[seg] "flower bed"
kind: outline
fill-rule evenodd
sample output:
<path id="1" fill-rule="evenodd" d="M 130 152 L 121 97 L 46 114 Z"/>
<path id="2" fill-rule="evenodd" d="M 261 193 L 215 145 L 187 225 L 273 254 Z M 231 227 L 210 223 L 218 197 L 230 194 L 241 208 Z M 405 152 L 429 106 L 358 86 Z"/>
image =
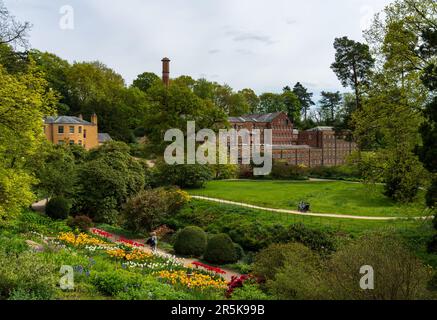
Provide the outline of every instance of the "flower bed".
<path id="1" fill-rule="evenodd" d="M 120 248 L 113 248 L 115 249 L 110 249 L 105 252 L 111 257 L 113 257 L 119 259 L 124 259 L 128 261 L 141 261 L 146 259 L 152 257 L 152 254 L 149 253 L 139 249 L 135 249 L 130 252 L 124 250 Z"/>
<path id="2" fill-rule="evenodd" d="M 200 262 L 194 262 L 191 264 L 197 268 L 200 267 L 206 269 L 208 271 L 218 274 L 225 274 L 227 273 L 223 270 L 217 267 L 213 267 L 202 263 Z"/>
<path id="3" fill-rule="evenodd" d="M 58 235 L 57 239 L 62 242 L 75 247 L 96 246 L 104 245 L 108 244 L 106 242 L 100 239 L 95 238 L 89 235 L 84 233 L 80 233 L 79 235 L 76 235 L 72 232 L 63 232 Z"/>
<path id="4" fill-rule="evenodd" d="M 209 288 L 226 289 L 227 287 L 226 281 L 222 279 L 217 279 L 209 275 L 194 272 L 193 274 L 188 274 L 184 271 L 161 271 L 157 273 L 158 277 L 169 283 L 173 285 L 180 284 L 189 288 L 197 289 L 201 289 L 201 290 Z"/>

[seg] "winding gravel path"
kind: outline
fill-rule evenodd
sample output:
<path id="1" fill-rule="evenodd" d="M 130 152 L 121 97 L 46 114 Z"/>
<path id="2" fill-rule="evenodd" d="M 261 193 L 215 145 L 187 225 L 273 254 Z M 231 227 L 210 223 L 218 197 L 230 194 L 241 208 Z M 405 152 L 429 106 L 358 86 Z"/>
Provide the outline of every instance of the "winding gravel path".
<path id="1" fill-rule="evenodd" d="M 220 199 L 201 196 L 191 195 L 191 197 L 195 199 L 214 202 L 233 205 L 243 207 L 260 210 L 281 213 L 287 213 L 295 215 L 305 216 L 320 217 L 336 218 L 343 219 L 368 220 L 379 221 L 400 220 L 413 219 L 419 220 L 433 218 L 425 216 L 421 217 L 382 217 L 362 216 L 348 215 L 328 213 L 303 213 L 295 210 L 279 209 L 262 207 L 249 204 Z"/>

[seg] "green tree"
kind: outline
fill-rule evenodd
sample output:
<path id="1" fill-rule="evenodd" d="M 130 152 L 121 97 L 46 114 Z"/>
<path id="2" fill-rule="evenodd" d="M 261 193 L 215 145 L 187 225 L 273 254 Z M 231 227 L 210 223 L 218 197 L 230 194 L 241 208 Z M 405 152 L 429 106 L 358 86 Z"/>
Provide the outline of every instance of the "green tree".
<path id="1" fill-rule="evenodd" d="M 32 170 L 26 168 L 26 162 L 31 156 L 36 154 L 45 138 L 42 131 L 42 117 L 52 113 L 57 102 L 55 94 L 48 89 L 48 85 L 40 71 L 36 69 L 35 64 L 31 62 L 28 67 L 28 72 L 15 75 L 8 74 L 4 68 L 0 65 L 0 224 L 8 221 L 12 217 L 20 212 L 21 208 L 29 205 L 35 199 L 30 187 L 36 182 Z"/>
<path id="2" fill-rule="evenodd" d="M 246 88 L 240 91 L 239 90 L 239 94 L 243 95 L 246 100 L 247 104 L 249 105 L 249 109 L 250 113 L 255 114 L 259 112 L 259 108 L 260 100 L 256 93 L 251 89 L 250 88 Z"/>
<path id="3" fill-rule="evenodd" d="M 437 97 L 435 94 L 437 91 L 437 64 L 432 63 L 425 68 L 422 80 L 424 84 L 434 96 L 426 106 L 423 112 L 426 120 L 422 125 L 420 129 L 422 140 L 422 144 L 418 149 L 419 156 L 425 167 L 428 170 L 433 174 L 431 187 L 427 190 L 426 200 L 428 207 L 435 207 L 437 203 Z M 421 49 L 421 50 L 426 55 L 437 53 L 437 31 L 435 30 L 431 32 L 425 29 L 423 37 L 426 40 Z"/>
<path id="4" fill-rule="evenodd" d="M 75 157 L 69 147 L 70 146 L 60 146 L 49 143 L 45 143 L 43 147 L 40 150 L 38 155 L 33 158 L 39 158 L 31 163 L 33 164 L 35 170 L 35 174 L 38 181 L 37 188 L 47 199 L 56 196 L 62 196 L 68 198 L 73 198 L 76 188 L 75 188 L 77 181 L 77 170 Z"/>
<path id="5" fill-rule="evenodd" d="M 331 66 L 332 70 L 334 71 L 344 87 L 350 86 L 355 92 L 357 110 L 361 108 L 361 96 L 362 88 L 368 84 L 371 71 L 375 61 L 373 57 L 371 56 L 368 45 L 348 39 L 347 37 L 335 38 L 334 47 L 336 51 L 335 61 Z"/>
<path id="6" fill-rule="evenodd" d="M 156 82 L 161 80 L 156 74 L 148 72 L 145 72 L 141 74 L 137 76 L 137 77 L 133 82 L 132 86 L 137 88 L 143 91 L 143 92 L 147 92 L 153 85 Z"/>
<path id="7" fill-rule="evenodd" d="M 299 99 L 296 95 L 296 94 L 292 92 L 290 88 L 288 86 L 283 89 L 282 99 L 286 110 L 285 110 L 288 116 L 292 122 L 295 126 L 299 126 L 300 125 L 301 117 L 301 105 Z"/>
<path id="8" fill-rule="evenodd" d="M 196 128 L 209 128 L 215 130 L 222 128 L 227 124 L 227 117 L 225 113 L 221 108 L 214 105 L 212 101 L 199 98 L 190 88 L 182 84 L 173 81 L 168 88 L 161 83 L 157 83 L 148 91 L 150 106 L 150 110 L 145 119 L 145 127 L 147 132 L 147 136 L 157 151 L 162 152 L 167 144 L 164 140 L 165 132 L 169 129 L 179 129 L 186 133 L 187 127 L 187 121 L 196 121 Z"/>
<path id="9" fill-rule="evenodd" d="M 275 112 L 282 111 L 286 112 L 286 108 L 283 100 L 283 96 L 281 94 L 269 93 L 264 93 L 260 95 L 260 112 L 263 113 L 271 113 Z"/>
<path id="10" fill-rule="evenodd" d="M 321 91 L 321 98 L 319 102 L 319 107 L 324 118 L 324 121 L 326 125 L 334 126 L 336 124 L 338 117 L 338 113 L 342 103 L 342 97 L 339 91 L 335 92 L 329 92 Z"/>
<path id="11" fill-rule="evenodd" d="M 293 92 L 298 98 L 301 106 L 304 119 L 305 123 L 308 119 L 308 116 L 310 108 L 315 104 L 313 100 L 312 101 L 313 93 L 308 92 L 307 88 L 306 88 L 299 82 L 297 82 L 293 88 Z"/>
<path id="12" fill-rule="evenodd" d="M 119 213 L 123 205 L 128 198 L 136 194 L 146 186 L 146 180 L 145 176 L 146 164 L 139 160 L 134 159 L 129 154 L 129 148 L 126 144 L 119 142 L 111 142 L 91 151 L 87 157 L 87 161 L 80 166 L 78 170 L 79 181 L 78 186 L 79 190 L 76 195 L 74 209 L 75 213 L 81 213 L 90 216 L 94 221 L 98 222 L 115 223 L 119 218 Z"/>
<path id="13" fill-rule="evenodd" d="M 50 87 L 54 90 L 59 93 L 60 97 L 59 105 L 57 106 L 58 114 L 68 114 L 70 108 L 69 105 L 70 104 L 69 97 L 69 88 L 67 80 L 67 76 L 70 66 L 67 60 L 62 59 L 54 54 L 47 52 L 42 52 L 38 50 L 32 49 L 29 54 L 35 61 L 38 67 L 44 74 L 45 78 L 48 82 Z"/>

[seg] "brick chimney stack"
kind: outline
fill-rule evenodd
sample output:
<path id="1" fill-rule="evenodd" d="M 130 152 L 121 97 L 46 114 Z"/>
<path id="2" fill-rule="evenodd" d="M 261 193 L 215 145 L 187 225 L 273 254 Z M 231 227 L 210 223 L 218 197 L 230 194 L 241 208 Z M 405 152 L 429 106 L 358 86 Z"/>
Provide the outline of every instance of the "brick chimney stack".
<path id="1" fill-rule="evenodd" d="M 99 124 L 98 123 L 98 119 L 96 113 L 93 113 L 91 116 L 91 123 L 95 125 Z"/>
<path id="2" fill-rule="evenodd" d="M 165 85 L 166 86 L 168 87 L 169 86 L 170 74 L 170 59 L 169 59 L 165 57 L 165 58 L 162 59 L 163 67 L 163 71 L 162 80 Z"/>

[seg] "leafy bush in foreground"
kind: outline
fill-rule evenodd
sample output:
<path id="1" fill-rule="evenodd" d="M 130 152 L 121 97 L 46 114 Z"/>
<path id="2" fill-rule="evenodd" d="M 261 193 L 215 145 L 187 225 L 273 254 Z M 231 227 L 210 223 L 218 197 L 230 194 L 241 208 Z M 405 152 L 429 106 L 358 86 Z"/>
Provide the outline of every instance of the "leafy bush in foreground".
<path id="1" fill-rule="evenodd" d="M 176 253 L 189 256 L 202 256 L 205 250 L 207 243 L 207 239 L 206 234 L 201 228 L 193 226 L 189 226 L 177 233 L 174 245 L 174 249 Z"/>
<path id="2" fill-rule="evenodd" d="M 227 234 L 218 234 L 211 237 L 208 241 L 204 256 L 204 259 L 209 262 L 219 264 L 233 263 L 238 260 L 237 253 L 236 249 L 232 240 Z"/>

